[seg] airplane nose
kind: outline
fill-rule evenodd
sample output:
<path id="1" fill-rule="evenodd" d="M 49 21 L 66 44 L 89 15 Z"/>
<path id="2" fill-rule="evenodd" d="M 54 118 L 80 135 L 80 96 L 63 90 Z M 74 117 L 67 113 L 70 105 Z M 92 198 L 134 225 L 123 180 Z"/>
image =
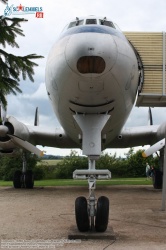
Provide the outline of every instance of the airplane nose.
<path id="1" fill-rule="evenodd" d="M 81 33 L 73 35 L 72 35 L 68 41 L 65 51 L 65 55 L 66 61 L 68 65 L 75 73 L 87 75 L 92 73 L 97 76 L 106 73 L 112 69 L 116 61 L 117 57 L 117 49 L 116 44 L 112 36 L 106 34 L 90 33 Z"/>

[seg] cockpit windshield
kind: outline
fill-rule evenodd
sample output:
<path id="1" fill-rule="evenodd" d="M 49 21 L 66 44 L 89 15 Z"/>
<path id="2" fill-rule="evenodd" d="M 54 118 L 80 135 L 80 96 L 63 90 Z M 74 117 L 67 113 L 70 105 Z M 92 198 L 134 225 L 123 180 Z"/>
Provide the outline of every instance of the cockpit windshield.
<path id="1" fill-rule="evenodd" d="M 115 28 L 114 24 L 112 23 L 114 22 L 108 21 L 104 19 L 103 20 L 99 19 L 100 24 L 103 25 L 108 26 L 114 28 Z"/>
<path id="2" fill-rule="evenodd" d="M 86 24 L 90 24 L 89 25 L 93 24 L 97 24 L 97 19 L 86 19 Z"/>
<path id="3" fill-rule="evenodd" d="M 100 19 L 94 18 L 90 18 L 80 19 L 77 17 L 75 21 L 70 22 L 67 28 L 68 29 L 76 26 L 85 25 L 102 25 L 110 27 L 116 29 L 116 27 L 112 21 L 108 21 L 106 18 Z"/>
<path id="4" fill-rule="evenodd" d="M 83 25 L 84 20 L 78 20 L 71 22 L 68 27 L 69 28 L 75 27 L 76 26 Z"/>

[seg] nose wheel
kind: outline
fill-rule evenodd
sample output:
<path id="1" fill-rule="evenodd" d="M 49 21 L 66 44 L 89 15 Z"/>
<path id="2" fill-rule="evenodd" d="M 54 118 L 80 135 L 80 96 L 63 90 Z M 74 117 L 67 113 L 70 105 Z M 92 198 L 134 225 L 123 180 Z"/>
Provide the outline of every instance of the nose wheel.
<path id="1" fill-rule="evenodd" d="M 85 197 L 81 196 L 82 197 L 78 197 L 75 202 L 75 209 L 76 223 L 79 231 L 81 232 L 85 232 L 89 230 L 90 228 L 90 222 L 89 218 L 88 211 L 87 201 Z"/>
<path id="2" fill-rule="evenodd" d="M 103 196 L 99 197 L 97 204 L 97 208 L 95 222 L 95 228 L 97 232 L 105 232 L 107 228 L 108 224 L 109 216 L 109 199 L 107 197 Z"/>
<path id="3" fill-rule="evenodd" d="M 109 200 L 107 197 L 103 196 L 99 197 L 95 211 L 96 215 L 95 216 L 91 216 L 89 215 L 88 206 L 89 206 L 86 198 L 81 196 L 82 197 L 78 197 L 75 202 L 75 211 L 76 221 L 77 227 L 80 232 L 94 231 L 99 232 L 105 232 L 107 228 L 109 219 Z"/>

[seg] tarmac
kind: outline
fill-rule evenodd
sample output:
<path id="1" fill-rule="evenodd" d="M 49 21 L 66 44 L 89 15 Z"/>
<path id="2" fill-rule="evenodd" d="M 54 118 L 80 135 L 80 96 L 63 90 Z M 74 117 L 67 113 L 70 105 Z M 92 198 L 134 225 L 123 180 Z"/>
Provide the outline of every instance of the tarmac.
<path id="1" fill-rule="evenodd" d="M 21 189 L 21 190 L 10 187 L 0 187 L 0 229 L 1 249 L 36 249 L 70 249 L 74 250 L 78 249 L 97 250 L 135 250 L 139 249 L 144 250 L 166 250 L 166 211 L 161 211 L 162 195 L 161 190 L 154 190 L 151 184 L 146 186 L 102 186 L 97 187 L 96 194 L 97 197 L 104 195 L 108 197 L 110 201 L 110 209 L 108 230 L 104 233 L 82 233 L 78 232 L 76 227 L 74 209 L 75 199 L 79 196 L 88 196 L 88 187 L 36 187 L 32 190 Z"/>

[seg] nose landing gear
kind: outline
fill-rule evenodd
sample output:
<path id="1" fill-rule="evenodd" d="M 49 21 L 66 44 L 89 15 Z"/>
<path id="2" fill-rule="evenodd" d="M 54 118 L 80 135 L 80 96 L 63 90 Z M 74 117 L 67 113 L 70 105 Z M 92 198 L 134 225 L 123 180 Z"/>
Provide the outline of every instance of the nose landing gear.
<path id="1" fill-rule="evenodd" d="M 103 196 L 99 197 L 97 201 L 95 195 L 96 182 L 96 179 L 109 179 L 111 178 L 111 174 L 109 170 L 96 170 L 95 167 L 95 160 L 90 157 L 89 162 L 89 169 L 87 170 L 75 170 L 73 173 L 73 178 L 76 179 L 88 179 L 89 187 L 89 197 L 87 200 L 86 198 L 82 196 L 77 198 L 75 202 L 75 214 L 77 227 L 80 232 L 92 231 L 101 232 L 105 232 L 107 228 L 108 224 L 109 216 L 109 200 L 107 197 Z"/>
<path id="2" fill-rule="evenodd" d="M 73 179 L 87 179 L 89 184 L 89 197 L 86 201 L 86 197 L 79 197 L 76 199 L 75 206 L 76 223 L 79 231 L 84 232 L 89 230 L 94 231 L 100 232 L 104 232 L 107 228 L 109 217 L 109 201 L 107 197 L 103 196 L 99 197 L 98 202 L 95 197 L 96 179 L 111 179 L 111 174 L 109 170 L 96 170 L 95 165 L 97 160 L 101 154 L 101 146 L 102 142 L 101 138 L 106 140 L 106 135 L 101 136 L 101 132 L 111 115 L 105 114 L 93 114 L 91 113 L 82 115 L 77 113 L 77 114 L 73 116 L 82 131 L 82 144 L 83 154 L 89 156 L 89 166 L 88 170 L 75 170 L 73 173 Z M 78 135 L 79 139 L 81 137 Z"/>

